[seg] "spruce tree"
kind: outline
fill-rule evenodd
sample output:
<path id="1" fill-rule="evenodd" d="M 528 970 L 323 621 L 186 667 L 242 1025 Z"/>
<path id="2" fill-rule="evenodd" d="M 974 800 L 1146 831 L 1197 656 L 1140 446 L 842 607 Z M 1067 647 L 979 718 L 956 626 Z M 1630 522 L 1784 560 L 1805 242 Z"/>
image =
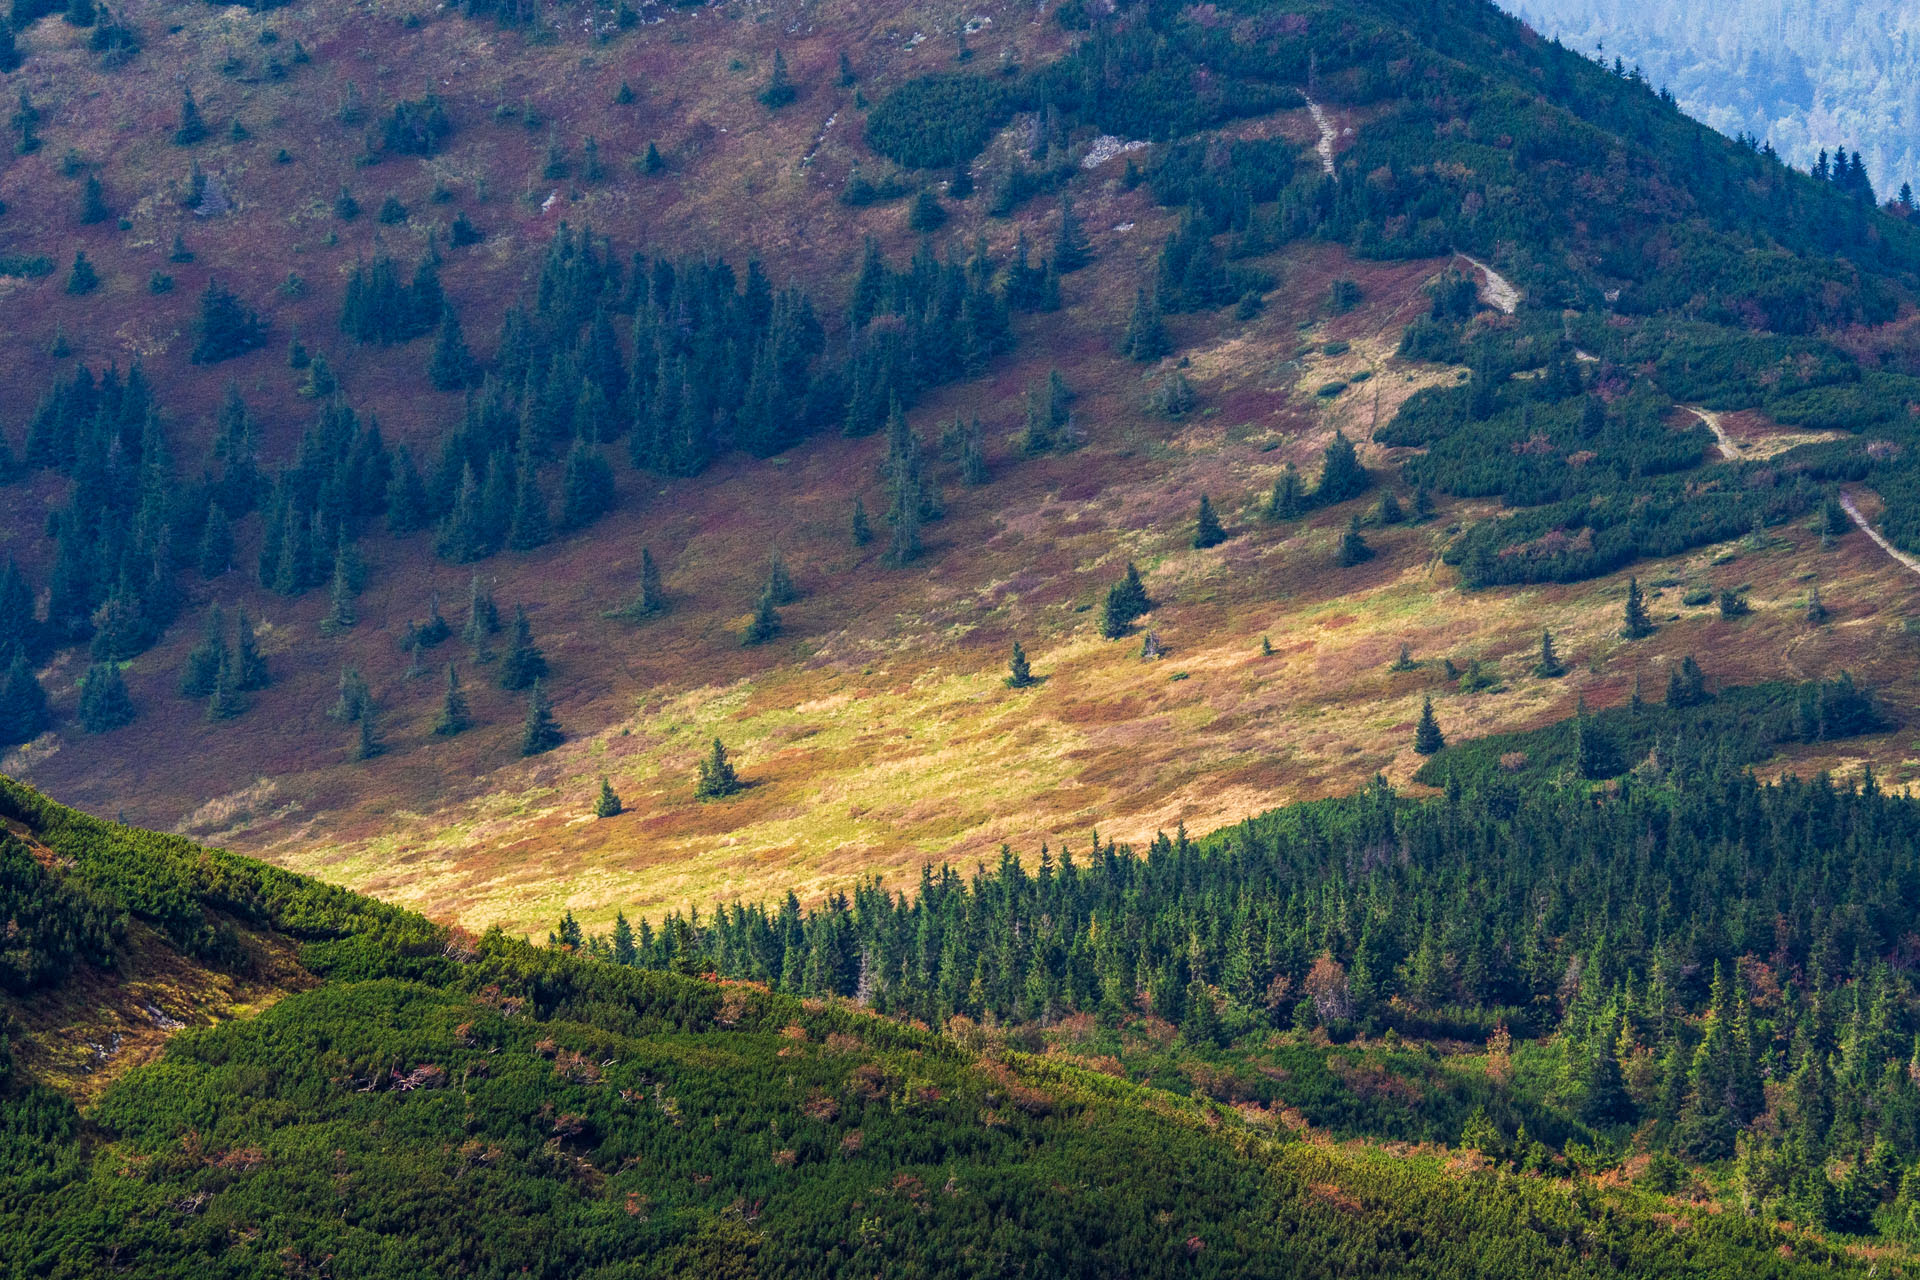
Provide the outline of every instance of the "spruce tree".
<path id="1" fill-rule="evenodd" d="M 1559 678 L 1567 672 L 1556 651 L 1551 630 L 1543 628 L 1538 659 L 1534 668 L 1534 675 L 1543 678 Z"/>
<path id="2" fill-rule="evenodd" d="M 1652 635 L 1655 629 L 1650 617 L 1637 578 L 1630 576 L 1628 592 L 1624 607 L 1622 637 L 1629 639 L 1640 639 Z"/>
<path id="3" fill-rule="evenodd" d="M 552 709 L 545 690 L 544 680 L 535 680 L 531 687 L 519 751 L 524 758 L 550 751 L 563 741 L 564 737 L 552 713 Z"/>
<path id="4" fill-rule="evenodd" d="M 611 936 L 611 958 L 616 965 L 631 966 L 635 964 L 638 956 L 633 930 L 623 912 L 617 912 Z"/>
<path id="5" fill-rule="evenodd" d="M 190 89 L 183 90 L 179 124 L 173 135 L 173 144 L 184 147 L 191 146 L 203 140 L 208 135 L 208 129 Z"/>
<path id="6" fill-rule="evenodd" d="M 385 500 L 387 530 L 398 537 L 426 527 L 430 518 L 430 504 L 424 481 L 419 472 L 409 448 L 403 444 L 398 450 L 390 475 Z"/>
<path id="7" fill-rule="evenodd" d="M 1360 464 L 1354 444 L 1338 429 L 1324 452 L 1322 473 L 1313 496 L 1315 504 L 1331 505 L 1359 495 L 1369 487 L 1372 479 L 1370 473 Z"/>
<path id="8" fill-rule="evenodd" d="M 66 285 L 65 291 L 70 295 L 84 295 L 94 292 L 99 286 L 99 277 L 84 251 L 77 251 Z"/>
<path id="9" fill-rule="evenodd" d="M 622 615 L 632 621 L 664 612 L 668 606 L 660 573 L 649 549 L 642 548 L 639 589 L 633 601 L 622 611 Z"/>
<path id="10" fill-rule="evenodd" d="M 456 664 L 448 663 L 445 688 L 441 710 L 434 726 L 434 734 L 445 737 L 454 736 L 466 730 L 471 724 L 469 707 L 461 687 Z"/>
<path id="11" fill-rule="evenodd" d="M 599 450 L 594 448 L 584 435 L 576 438 L 567 458 L 563 473 L 561 508 L 561 527 L 570 531 L 584 528 L 613 508 L 615 500 L 615 483 L 611 468 Z"/>
<path id="12" fill-rule="evenodd" d="M 358 731 L 353 758 L 360 762 L 370 760 L 384 753 L 386 748 L 378 729 L 376 709 L 369 705 L 362 712 L 358 719 Z"/>
<path id="13" fill-rule="evenodd" d="M 235 688 L 241 691 L 253 691 L 266 688 L 270 682 L 270 674 L 267 662 L 259 651 L 252 624 L 244 607 L 237 610 L 234 673 Z"/>
<path id="14" fill-rule="evenodd" d="M 770 558 L 764 592 L 777 606 L 790 604 L 800 599 L 800 594 L 779 553 L 775 551 Z"/>
<path id="15" fill-rule="evenodd" d="M 442 308 L 439 331 L 428 367 L 428 376 L 433 386 L 440 391 L 458 390 L 471 386 L 477 376 L 477 367 L 465 342 L 457 312 L 450 304 Z"/>
<path id="16" fill-rule="evenodd" d="M 1090 244 L 1074 211 L 1071 198 L 1064 196 L 1061 202 L 1060 219 L 1057 229 L 1051 263 L 1061 274 L 1070 274 L 1087 265 L 1091 260 Z"/>
<path id="17" fill-rule="evenodd" d="M 1274 481 L 1264 513 L 1266 520 L 1277 521 L 1296 518 L 1306 511 L 1307 497 L 1294 466 L 1289 462 Z"/>
<path id="18" fill-rule="evenodd" d="M 1417 753 L 1426 756 L 1432 756 L 1445 747 L 1445 739 L 1434 713 L 1431 696 L 1424 698 L 1422 712 L 1415 731 L 1414 748 Z"/>
<path id="19" fill-rule="evenodd" d="M 523 455 L 519 468 L 519 475 L 506 546 L 515 551 L 528 551 L 544 545 L 552 539 L 548 501 L 538 482 L 537 470 L 531 457 Z"/>
<path id="20" fill-rule="evenodd" d="M 782 624 L 772 596 L 764 590 L 757 600 L 754 613 L 742 637 L 742 645 L 750 647 L 766 643 L 779 634 Z"/>
<path id="21" fill-rule="evenodd" d="M 343 550 L 336 554 L 330 594 L 330 608 L 318 626 L 322 635 L 334 636 L 349 630 L 357 624 L 357 615 L 353 603 L 354 595 Z"/>
<path id="22" fill-rule="evenodd" d="M 213 688 L 209 696 L 206 717 L 212 723 L 234 718 L 247 710 L 248 702 L 240 688 L 237 661 L 229 660 L 223 652 L 221 662 L 216 672 Z"/>
<path id="23" fill-rule="evenodd" d="M 46 695 L 22 647 L 16 645 L 8 662 L 4 678 L 0 678 L 0 746 L 9 746 L 31 741 L 46 729 L 50 722 Z"/>
<path id="24" fill-rule="evenodd" d="M 1578 697 L 1573 721 L 1574 741 L 1574 764 L 1576 775 L 1584 780 L 1598 780 L 1606 775 L 1611 754 L 1599 728 L 1589 714 L 1583 696 Z"/>
<path id="25" fill-rule="evenodd" d="M 1385 527 L 1401 523 L 1405 516 L 1396 496 L 1391 489 L 1384 489 L 1369 518 L 1376 526 Z"/>
<path id="26" fill-rule="evenodd" d="M 126 686 L 118 662 L 94 662 L 81 682 L 78 715 L 82 728 L 90 734 L 100 734 L 131 723 L 137 712 Z"/>
<path id="27" fill-rule="evenodd" d="M 471 578 L 467 620 L 462 633 L 462 638 L 478 662 L 490 661 L 489 641 L 501 628 L 498 612 L 489 590 L 483 583 L 477 571 Z"/>
<path id="28" fill-rule="evenodd" d="M 210 610 L 202 640 L 190 649 L 183 664 L 177 687 L 182 697 L 203 698 L 211 694 L 220 668 L 228 662 L 223 614 L 219 605 L 215 603 Z"/>
<path id="29" fill-rule="evenodd" d="M 1016 689 L 1023 689 L 1038 683 L 1031 673 L 1029 663 L 1020 642 L 1016 639 L 1013 643 L 1009 669 L 1009 675 L 1006 679 L 1007 686 Z"/>
<path id="30" fill-rule="evenodd" d="M 713 740 L 711 751 L 701 762 L 695 793 L 697 799 L 705 801 L 723 798 L 736 794 L 742 789 L 742 785 L 720 739 L 716 736 Z"/>
<path id="31" fill-rule="evenodd" d="M 871 543 L 873 534 L 867 513 L 861 498 L 856 494 L 853 508 L 850 527 L 851 538 L 856 547 L 863 547 Z"/>
<path id="32" fill-rule="evenodd" d="M 1206 549 L 1219 545 L 1227 540 L 1227 534 L 1218 519 L 1207 495 L 1203 494 L 1200 500 L 1192 546 L 1196 549 Z"/>
<path id="33" fill-rule="evenodd" d="M 1389 666 L 1389 671 L 1396 672 L 1412 671 L 1419 665 L 1410 657 L 1410 646 L 1403 642 L 1395 659 Z"/>
<path id="34" fill-rule="evenodd" d="M 1139 363 L 1151 363 L 1166 355 L 1172 348 L 1158 306 L 1149 299 L 1145 288 L 1137 288 L 1135 304 L 1129 318 L 1122 344 L 1122 354 Z"/>
<path id="35" fill-rule="evenodd" d="M 1821 598 L 1818 584 L 1812 584 L 1809 588 L 1806 607 L 1806 620 L 1811 625 L 1819 625 L 1828 620 L 1829 612 Z"/>
<path id="36" fill-rule="evenodd" d="M 223 506 L 217 500 L 210 503 L 197 555 L 198 569 L 203 577 L 210 579 L 221 576 L 231 569 L 234 550 L 234 541 L 231 526 Z"/>
<path id="37" fill-rule="evenodd" d="M 790 79 L 783 53 L 776 47 L 771 73 L 767 83 L 758 96 L 761 103 L 770 110 L 777 111 L 793 102 L 797 96 L 797 91 Z"/>
<path id="38" fill-rule="evenodd" d="M 1351 519 L 1348 528 L 1340 540 L 1338 558 L 1341 567 L 1352 567 L 1374 558 L 1375 552 L 1365 541 L 1362 535 L 1359 516 L 1355 514 Z"/>
<path id="39" fill-rule="evenodd" d="M 356 666 L 343 666 L 338 682 L 338 692 L 336 700 L 328 712 L 330 717 L 342 723 L 350 723 L 360 719 L 372 702 L 370 689 Z"/>
<path id="40" fill-rule="evenodd" d="M 542 651 L 534 641 L 529 618 L 523 606 L 516 606 L 507 652 L 502 659 L 497 679 L 501 688 L 509 690 L 525 689 L 543 679 L 548 673 L 548 665 Z"/>
<path id="41" fill-rule="evenodd" d="M 609 780 L 603 775 L 599 792 L 594 807 L 594 816 L 598 819 L 605 819 L 620 815 L 623 811 L 622 802 L 611 786 Z"/>

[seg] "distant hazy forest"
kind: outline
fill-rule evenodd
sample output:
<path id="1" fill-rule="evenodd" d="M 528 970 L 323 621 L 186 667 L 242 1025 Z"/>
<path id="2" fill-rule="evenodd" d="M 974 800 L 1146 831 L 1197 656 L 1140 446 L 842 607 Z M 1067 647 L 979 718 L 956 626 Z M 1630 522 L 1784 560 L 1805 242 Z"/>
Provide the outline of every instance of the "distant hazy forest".
<path id="1" fill-rule="evenodd" d="M 1655 85 L 1671 88 L 1685 111 L 1729 135 L 1748 133 L 1767 140 L 1796 168 L 1809 169 L 1821 149 L 1858 149 L 1883 200 L 1920 174 L 1920 6 L 1909 0 L 1723 0 L 1709 5 L 1690 0 L 1499 0 L 1509 11 L 1573 47 L 1639 65 Z"/>

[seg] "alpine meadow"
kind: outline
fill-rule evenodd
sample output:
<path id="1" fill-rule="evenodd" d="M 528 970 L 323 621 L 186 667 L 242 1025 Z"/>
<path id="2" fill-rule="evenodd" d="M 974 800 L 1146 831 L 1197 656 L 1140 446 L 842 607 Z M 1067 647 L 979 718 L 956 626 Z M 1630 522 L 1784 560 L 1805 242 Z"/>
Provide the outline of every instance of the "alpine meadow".
<path id="1" fill-rule="evenodd" d="M 1861 54 L 1874 5 L 1848 5 L 1816 58 L 1798 5 L 1771 18 L 1539 2 L 1546 35 L 1484 0 L 1066 0 L 944 8 L 906 0 L 13 1 L 0 26 L 8 121 L 0 188 L 0 1278 L 1350 1277 L 1920 1277 L 1920 273 L 1920 222 L 1898 137 L 1900 42 Z"/>

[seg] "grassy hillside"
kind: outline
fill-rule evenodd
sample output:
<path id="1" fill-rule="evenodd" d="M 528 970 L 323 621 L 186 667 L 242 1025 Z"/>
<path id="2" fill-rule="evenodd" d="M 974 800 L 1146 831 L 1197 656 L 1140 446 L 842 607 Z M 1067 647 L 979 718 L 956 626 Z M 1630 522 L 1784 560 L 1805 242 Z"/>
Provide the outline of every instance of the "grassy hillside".
<path id="1" fill-rule="evenodd" d="M 1261 1120 L 1263 1109 L 1184 1099 L 971 1034 L 937 1035 L 848 1004 L 629 968 L 491 934 L 476 940 L 264 866 L 78 815 L 9 782 L 8 820 L 60 856 L 45 876 L 140 925 L 168 925 L 174 948 L 228 972 L 256 967 L 244 940 L 222 947 L 187 922 L 216 908 L 299 947 L 300 990 L 258 1014 L 176 1034 L 159 1059 L 125 1072 L 81 1111 L 42 1081 L 32 1057 L 43 1036 L 18 1024 L 74 976 L 0 996 L 12 1029 L 0 1089 L 8 1274 L 284 1274 L 288 1269 L 364 1277 L 451 1270 L 560 1276 L 870 1274 L 995 1275 L 1033 1264 L 1070 1275 L 1360 1271 L 1399 1275 L 1823 1275 L 1906 1265 L 1885 1247 L 1872 1260 L 1641 1184 L 1565 1165 L 1515 1174 L 1471 1149 L 1333 1144 Z M 79 962 L 104 976 L 125 956 L 117 942 Z M 1299 1071 L 1325 1070 L 1305 1038 L 1287 1051 Z M 46 924 L 81 920 L 69 901 L 37 917 Z M 57 952 L 41 931 L 27 945 Z"/>
<path id="2" fill-rule="evenodd" d="M 830 5 L 799 16 L 717 7 L 457 11 L 161 8 L 115 11 L 142 47 L 111 65 L 57 14 L 22 28 L 18 140 L 39 139 L 0 176 L 0 248 L 24 270 L 4 285 L 31 338 L 0 353 L 21 408 L 3 427 L 17 460 L 0 528 L 25 577 L 2 608 L 53 710 L 7 766 L 67 799 L 241 847 L 472 924 L 538 930 L 566 908 L 599 925 L 615 911 L 795 890 L 810 901 L 861 876 L 1100 831 L 1129 840 L 1413 774 L 1412 727 L 1429 693 L 1451 733 L 1525 729 L 1624 699 L 1694 651 L 1725 681 L 1855 677 L 1909 706 L 1911 576 L 1861 539 L 1813 530 L 1833 486 L 1876 486 L 1896 539 L 1909 521 L 1902 306 L 1914 286 L 1913 228 L 1688 123 L 1649 89 L 1533 39 L 1485 5 L 1386 5 L 978 12 L 959 36 L 945 13 Z M 773 400 L 746 395 L 755 364 L 659 286 L 660 265 L 724 254 L 746 300 L 756 257 L 769 291 L 804 290 L 819 340 Z M 526 606 L 565 743 L 522 760 L 523 690 L 506 691 L 457 636 L 414 657 L 400 646 L 434 601 L 457 632 L 476 570 L 505 617 Z M 449 551 L 464 458 L 517 510 L 520 487 L 559 502 L 572 458 L 598 454 L 613 475 L 613 509 L 530 550 Z M 384 255 L 404 285 L 426 259 L 493 389 L 433 389 L 439 328 L 409 312 L 403 342 L 358 341 L 340 323 Z M 884 404 L 898 393 L 946 514 L 923 524 L 920 557 L 893 568 Z M 209 720 L 209 695 L 177 692 L 215 604 L 246 613 L 268 677 Z M 715 374 L 706 387 L 713 435 L 688 455 L 659 448 L 658 352 L 697 328 Z M 1269 521 L 1268 496 L 1289 462 L 1310 487 L 1336 428 L 1360 445 L 1366 492 Z M 1775 441 L 1782 423 L 1826 443 L 1758 462 L 1720 460 L 1674 402 L 1760 411 L 1735 427 Z M 74 371 L 139 362 L 158 414 L 105 423 L 79 411 Z M 259 349 L 197 365 L 202 298 L 215 278 L 266 326 Z M 427 527 L 396 535 L 383 488 L 341 496 L 406 446 L 424 480 Z M 1907 743 L 1895 735 L 1789 748 L 1803 763 L 1909 772 Z M 576 450 L 568 379 L 608 354 L 627 376 Z M 1127 640 L 1100 639 L 1102 599 L 1133 561 L 1156 605 Z M 799 588 L 771 644 L 740 645 L 777 551 Z M 724 804 L 693 800 L 695 766 L 718 734 L 751 785 Z M 1056 369 L 1073 397 L 1053 440 L 1033 448 L 1026 403 Z M 1631 644 L 1616 633 L 1627 573 L 1651 585 L 1660 630 Z M 1171 348 L 1148 361 L 1117 353 L 1144 286 Z M 1504 271 L 1521 293 L 1515 314 L 1479 303 L 1457 248 Z M 642 548 L 659 566 L 670 608 L 638 623 L 611 617 L 640 591 Z M 349 666 L 367 684 L 377 731 L 328 717 Z M 437 735 L 447 663 L 458 663 L 474 728 Z M 1555 631 L 1573 676 L 1527 677 L 1542 625 Z M 987 333 L 1004 306 L 1006 332 L 936 370 L 940 335 Z M 1434 519 L 1374 524 L 1383 489 L 1410 510 L 1424 485 Z M 299 574 L 258 571 L 292 527 L 307 544 Z M 1018 693 L 1001 683 L 1016 638 L 1045 681 Z M 1340 534 L 1359 515 L 1374 558 L 1338 568 Z M 1728 619 L 1686 600 L 1745 588 L 1753 613 Z M 201 565 L 212 507 L 231 522 L 232 553 Z M 1234 536 L 1192 548 L 1202 493 Z M 287 361 L 295 340 L 339 382 L 337 397 Z M 344 627 L 329 596 L 338 544 L 354 618 Z M 1468 691 L 1445 673 L 1477 660 L 1500 680 Z M 1333 175 L 1322 172 L 1309 96 L 1327 117 Z M 764 101 L 777 47 L 795 99 Z M 588 819 L 603 774 L 626 812 Z M 67 292 L 82 249 L 99 287 Z M 877 536 L 862 546 L 849 533 L 857 499 Z M 869 235 L 891 273 L 862 273 Z M 1805 624 L 1814 585 L 1832 620 Z M 1135 661 L 1148 630 L 1167 656 Z"/>

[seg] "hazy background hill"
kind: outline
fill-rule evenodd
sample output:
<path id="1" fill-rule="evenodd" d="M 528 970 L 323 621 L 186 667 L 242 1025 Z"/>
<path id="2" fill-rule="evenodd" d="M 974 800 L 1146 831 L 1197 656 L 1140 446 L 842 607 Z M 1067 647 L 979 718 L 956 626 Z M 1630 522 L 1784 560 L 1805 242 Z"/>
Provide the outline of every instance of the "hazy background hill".
<path id="1" fill-rule="evenodd" d="M 1920 169 L 1920 8 L 1900 0 L 1736 0 L 1707 6 L 1675 0 L 1503 0 L 1505 7 L 1545 33 L 1583 51 L 1617 55 L 1675 94 L 1684 110 L 1730 136 L 1745 132 L 1768 140 L 1795 168 L 1808 169 L 1821 149 L 1860 149 L 1878 192 L 1888 198 Z"/>

